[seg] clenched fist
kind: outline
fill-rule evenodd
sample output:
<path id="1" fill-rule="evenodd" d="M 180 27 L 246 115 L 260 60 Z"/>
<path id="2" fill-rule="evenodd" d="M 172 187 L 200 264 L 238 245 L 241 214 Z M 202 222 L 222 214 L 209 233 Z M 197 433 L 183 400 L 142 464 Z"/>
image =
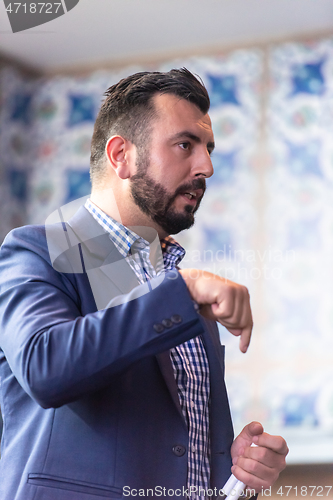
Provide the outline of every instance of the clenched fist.
<path id="1" fill-rule="evenodd" d="M 245 426 L 233 443 L 231 450 L 231 454 L 233 462 L 232 473 L 240 480 L 246 484 L 249 489 L 254 489 L 257 493 L 262 489 L 268 488 L 274 484 L 278 478 L 280 473 L 286 466 L 286 457 L 289 451 L 286 441 L 280 436 L 274 436 L 263 432 L 263 426 L 258 422 L 252 422 Z M 251 447 L 252 442 L 257 446 Z"/>
<path id="2" fill-rule="evenodd" d="M 245 353 L 249 345 L 252 331 L 253 323 L 249 295 L 247 288 L 231 281 L 208 272 L 195 269 L 185 269 L 179 271 L 185 281 L 191 296 L 200 306 L 200 313 L 209 319 L 217 321 L 228 329 L 233 335 L 241 337 L 240 342 L 240 350 Z"/>

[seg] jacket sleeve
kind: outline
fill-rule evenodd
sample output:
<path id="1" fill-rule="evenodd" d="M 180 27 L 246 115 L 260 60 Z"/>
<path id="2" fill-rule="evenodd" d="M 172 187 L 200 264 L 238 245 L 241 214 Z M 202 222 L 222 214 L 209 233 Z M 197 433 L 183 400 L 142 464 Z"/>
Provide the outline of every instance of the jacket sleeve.
<path id="1" fill-rule="evenodd" d="M 202 333 L 203 325 L 194 307 L 185 283 L 177 271 L 166 273 L 164 281 L 145 295 L 131 300 L 131 294 L 136 293 L 135 288 L 128 296 L 128 301 L 114 307 L 82 315 L 80 309 L 81 298 L 78 292 L 75 275 L 60 273 L 53 269 L 49 257 L 43 227 L 28 226 L 10 232 L 0 250 L 0 346 L 3 351 L 12 371 L 24 390 L 44 408 L 58 407 L 106 386 L 111 378 L 140 359 L 165 351 Z M 171 318 L 172 326 L 156 329 L 156 324 L 161 325 L 162 321 Z"/>

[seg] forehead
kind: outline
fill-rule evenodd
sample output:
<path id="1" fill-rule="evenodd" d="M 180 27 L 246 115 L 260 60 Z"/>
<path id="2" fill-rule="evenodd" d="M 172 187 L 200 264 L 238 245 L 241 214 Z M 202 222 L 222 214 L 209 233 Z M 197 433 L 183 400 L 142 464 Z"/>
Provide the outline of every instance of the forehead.
<path id="1" fill-rule="evenodd" d="M 154 121 L 153 129 L 158 132 L 159 131 L 172 135 L 181 132 L 182 130 L 192 132 L 201 136 L 203 140 L 210 142 L 214 140 L 212 129 L 211 120 L 208 114 L 205 114 L 194 104 L 173 94 L 158 94 L 153 99 L 157 117 Z"/>

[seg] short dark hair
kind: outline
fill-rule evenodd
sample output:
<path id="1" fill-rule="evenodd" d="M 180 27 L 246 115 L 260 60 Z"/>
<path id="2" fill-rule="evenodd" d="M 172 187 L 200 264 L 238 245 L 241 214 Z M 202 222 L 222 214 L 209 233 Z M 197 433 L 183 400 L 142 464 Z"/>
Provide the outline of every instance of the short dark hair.
<path id="1" fill-rule="evenodd" d="M 180 69 L 173 69 L 168 72 L 141 72 L 128 76 L 109 88 L 105 94 L 106 98 L 100 110 L 95 123 L 91 146 L 90 170 L 91 180 L 98 180 L 102 177 L 104 172 L 102 160 L 104 156 L 106 143 L 111 136 L 119 134 L 140 148 L 145 146 L 149 133 L 149 127 L 155 111 L 152 99 L 155 94 L 173 94 L 194 104 L 205 114 L 209 111 L 210 103 L 209 95 L 202 81 L 185 68 Z"/>

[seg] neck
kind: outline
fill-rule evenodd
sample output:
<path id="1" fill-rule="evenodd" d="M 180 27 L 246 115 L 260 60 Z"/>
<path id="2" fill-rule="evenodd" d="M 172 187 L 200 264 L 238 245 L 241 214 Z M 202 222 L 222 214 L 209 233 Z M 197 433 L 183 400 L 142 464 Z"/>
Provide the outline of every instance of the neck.
<path id="1" fill-rule="evenodd" d="M 150 242 L 154 240 L 157 232 L 160 239 L 164 239 L 168 234 L 147 215 L 142 212 L 132 199 L 129 200 L 128 197 L 117 197 L 114 190 L 111 188 L 105 188 L 101 189 L 93 189 L 91 194 L 90 199 L 98 208 L 118 222 L 131 229 L 137 234 Z"/>

